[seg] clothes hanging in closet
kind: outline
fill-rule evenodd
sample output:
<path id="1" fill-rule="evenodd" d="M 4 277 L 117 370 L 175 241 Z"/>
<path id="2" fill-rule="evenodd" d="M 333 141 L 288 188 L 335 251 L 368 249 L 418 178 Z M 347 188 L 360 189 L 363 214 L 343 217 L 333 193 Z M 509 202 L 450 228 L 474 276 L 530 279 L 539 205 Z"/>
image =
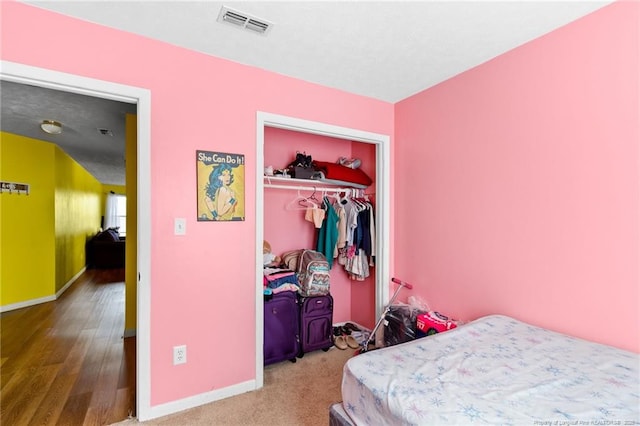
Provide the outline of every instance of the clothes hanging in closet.
<path id="1" fill-rule="evenodd" d="M 373 265 L 373 242 L 375 233 L 373 215 L 373 206 L 367 200 L 353 199 L 351 201 L 353 207 L 351 210 L 355 217 L 355 227 L 351 222 L 352 228 L 352 244 L 342 251 L 342 260 L 338 262 L 343 264 L 345 269 L 349 274 L 350 279 L 355 280 L 362 281 L 370 275 L 369 267 Z"/>
<path id="2" fill-rule="evenodd" d="M 331 265 L 334 258 L 345 268 L 351 279 L 361 281 L 370 275 L 369 267 L 374 266 L 375 240 L 375 225 L 372 204 L 366 200 L 346 197 L 341 200 L 338 196 L 333 204 L 325 195 L 322 208 L 326 209 L 325 219 L 318 233 L 316 250 L 324 253 Z"/>
<path id="3" fill-rule="evenodd" d="M 334 253 L 338 239 L 338 226 L 339 216 L 326 195 L 323 199 L 323 207 L 325 211 L 324 219 L 318 233 L 316 250 L 324 254 L 331 269 L 334 257 Z"/>

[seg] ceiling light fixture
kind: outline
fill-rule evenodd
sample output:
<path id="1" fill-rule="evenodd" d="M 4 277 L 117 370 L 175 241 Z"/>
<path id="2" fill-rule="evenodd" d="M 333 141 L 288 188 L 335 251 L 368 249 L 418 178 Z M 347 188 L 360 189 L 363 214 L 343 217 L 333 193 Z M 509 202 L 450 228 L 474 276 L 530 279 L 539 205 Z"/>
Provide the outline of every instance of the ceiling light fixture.
<path id="1" fill-rule="evenodd" d="M 49 134 L 61 134 L 62 132 L 62 125 L 60 122 L 52 120 L 43 120 L 40 126 L 43 131 Z"/>

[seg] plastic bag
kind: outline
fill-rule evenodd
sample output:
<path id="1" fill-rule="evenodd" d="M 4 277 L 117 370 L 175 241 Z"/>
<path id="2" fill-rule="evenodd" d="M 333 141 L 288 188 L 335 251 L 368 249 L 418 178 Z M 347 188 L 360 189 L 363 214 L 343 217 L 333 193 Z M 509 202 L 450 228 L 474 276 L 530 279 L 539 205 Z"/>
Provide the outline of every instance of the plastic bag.
<path id="1" fill-rule="evenodd" d="M 389 307 L 389 312 L 386 314 L 384 324 L 384 346 L 390 346 L 416 339 L 416 326 L 417 316 L 422 313 L 429 312 L 425 307 L 426 305 L 421 299 L 415 298 L 412 304 L 394 304 Z"/>
<path id="2" fill-rule="evenodd" d="M 421 296 L 415 296 L 413 295 L 408 297 L 408 302 L 412 309 L 422 312 L 428 312 L 432 310 L 429 306 L 428 302 L 420 297 Z"/>

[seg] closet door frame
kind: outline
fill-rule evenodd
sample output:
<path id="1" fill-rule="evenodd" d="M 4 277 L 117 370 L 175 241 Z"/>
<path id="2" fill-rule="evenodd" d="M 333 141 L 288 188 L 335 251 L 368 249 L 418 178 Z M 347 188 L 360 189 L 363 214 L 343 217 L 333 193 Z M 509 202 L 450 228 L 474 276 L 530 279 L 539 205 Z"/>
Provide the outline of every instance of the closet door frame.
<path id="1" fill-rule="evenodd" d="M 258 111 L 256 130 L 256 184 L 255 247 L 256 319 L 256 365 L 256 389 L 263 387 L 264 376 L 263 355 L 264 317 L 263 290 L 263 263 L 262 242 L 264 238 L 264 133 L 265 127 L 270 127 L 365 143 L 374 144 L 376 149 L 376 244 L 375 317 L 380 317 L 389 298 L 390 268 L 390 244 L 383 244 L 390 241 L 390 137 L 386 135 L 281 115 Z"/>

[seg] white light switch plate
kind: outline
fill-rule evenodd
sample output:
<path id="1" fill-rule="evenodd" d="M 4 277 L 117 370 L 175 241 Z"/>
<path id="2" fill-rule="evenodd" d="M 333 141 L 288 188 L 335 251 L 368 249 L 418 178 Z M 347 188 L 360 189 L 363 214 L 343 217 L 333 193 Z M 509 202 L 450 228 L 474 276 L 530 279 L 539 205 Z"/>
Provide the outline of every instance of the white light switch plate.
<path id="1" fill-rule="evenodd" d="M 174 225 L 174 234 L 177 235 L 185 235 L 186 233 L 186 219 L 184 218 L 175 218 Z"/>

